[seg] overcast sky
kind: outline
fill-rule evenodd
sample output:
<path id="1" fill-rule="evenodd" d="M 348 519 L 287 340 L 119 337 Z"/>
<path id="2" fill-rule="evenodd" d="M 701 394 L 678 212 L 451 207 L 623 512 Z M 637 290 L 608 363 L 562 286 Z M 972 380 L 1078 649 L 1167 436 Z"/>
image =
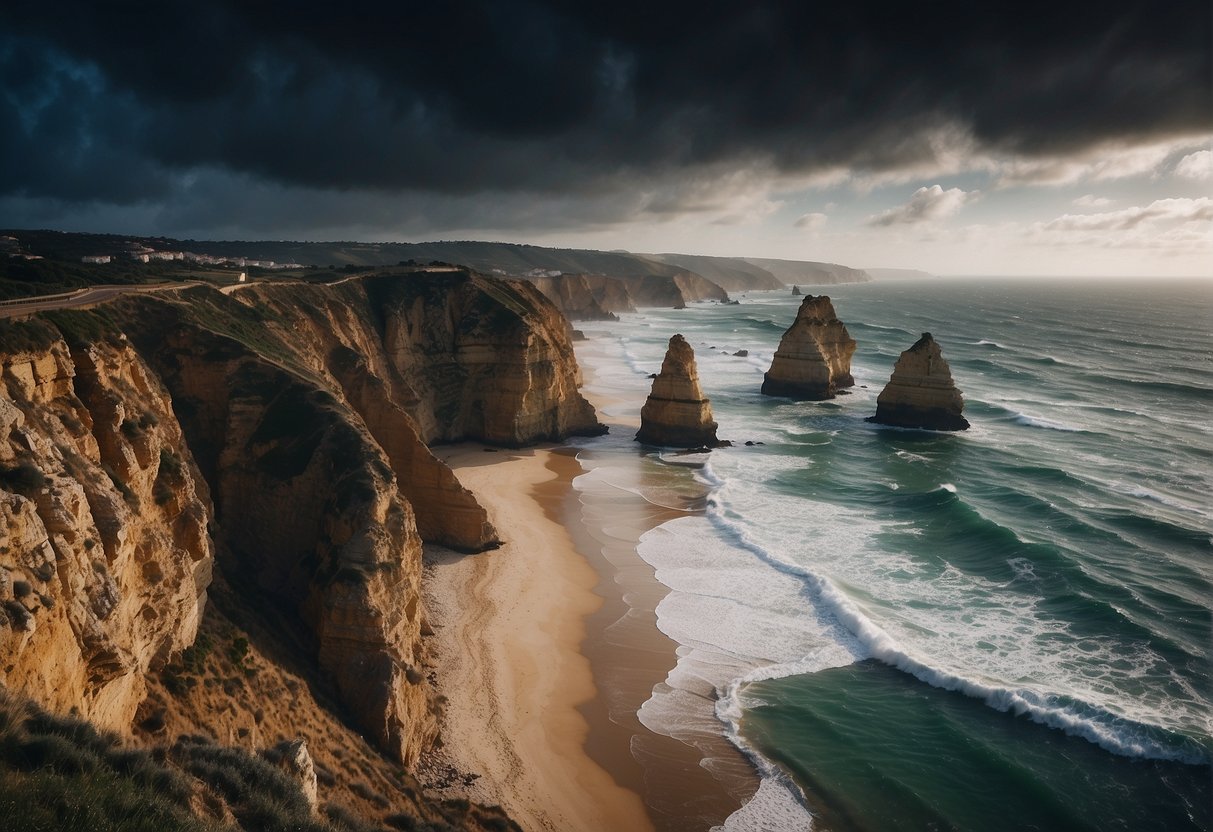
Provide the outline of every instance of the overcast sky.
<path id="1" fill-rule="evenodd" d="M 6 2 L 0 49 L 0 227 L 53 228 L 219 239 L 501 240 L 608 249 L 783 257 L 972 274 L 1213 275 L 1213 13 L 1208 0 L 952 2 L 584 2 L 294 3 L 278 11 L 251 2 L 139 3 Z"/>

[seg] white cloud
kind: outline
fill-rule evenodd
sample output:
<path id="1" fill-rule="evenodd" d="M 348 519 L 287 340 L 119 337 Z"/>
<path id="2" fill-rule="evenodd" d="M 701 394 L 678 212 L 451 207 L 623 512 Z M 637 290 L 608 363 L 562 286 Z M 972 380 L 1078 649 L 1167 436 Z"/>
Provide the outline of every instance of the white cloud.
<path id="1" fill-rule="evenodd" d="M 1193 222 L 1205 222 L 1213 220 L 1213 199 L 1202 197 L 1197 199 L 1183 198 L 1157 200 L 1145 207 L 1132 207 L 1116 211 L 1090 214 L 1066 214 L 1042 225 L 1045 231 L 1092 231 L 1096 230 L 1117 231 L 1127 231 L 1143 225 L 1150 225 Z"/>
<path id="2" fill-rule="evenodd" d="M 974 199 L 978 192 L 967 192 L 959 188 L 943 189 L 939 184 L 918 188 L 906 204 L 887 210 L 868 219 L 867 224 L 873 226 L 889 226 L 901 224 L 914 224 L 941 220 L 956 214 L 965 203 Z"/>
<path id="3" fill-rule="evenodd" d="M 1173 139 L 1144 145 L 1102 144 L 1077 155 L 1001 160 L 995 164 L 998 174 L 997 185 L 1001 187 L 1029 185 L 1061 186 L 1086 181 L 1108 181 L 1146 175 L 1158 176 L 1169 167 L 1176 155 L 1187 152 L 1202 143 L 1189 138 Z"/>
<path id="4" fill-rule="evenodd" d="M 1136 250 L 1151 257 L 1164 256 L 1171 261 L 1191 264 L 1184 269 L 1189 273 L 1208 274 L 1213 251 L 1213 199 L 1202 197 L 1197 199 L 1179 198 L 1156 200 L 1148 205 L 1092 214 L 1067 214 L 1047 222 L 1034 223 L 1023 232 L 1030 242 L 1057 250 L 1086 252 L 1087 256 L 1098 257 L 1100 252 Z M 1146 268 L 1155 268 L 1159 261 L 1150 259 Z"/>
<path id="5" fill-rule="evenodd" d="M 1105 197 L 1097 197 L 1091 194 L 1086 194 L 1073 200 L 1073 204 L 1079 207 L 1092 208 L 1110 207 L 1115 201 Z"/>
<path id="6" fill-rule="evenodd" d="M 1207 150 L 1202 150 L 1184 156 L 1175 167 L 1174 174 L 1187 178 L 1197 180 L 1208 180 L 1213 179 L 1213 151 Z"/>
<path id="7" fill-rule="evenodd" d="M 804 214 L 794 221 L 793 225 L 798 228 L 815 231 L 823 227 L 829 219 L 826 214 L 818 212 L 812 212 Z"/>

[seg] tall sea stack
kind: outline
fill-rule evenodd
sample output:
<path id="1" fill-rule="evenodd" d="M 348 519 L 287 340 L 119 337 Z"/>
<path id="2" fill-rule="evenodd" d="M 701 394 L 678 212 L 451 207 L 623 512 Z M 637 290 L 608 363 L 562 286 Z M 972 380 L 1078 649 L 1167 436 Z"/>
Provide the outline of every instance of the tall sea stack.
<path id="1" fill-rule="evenodd" d="M 783 336 L 761 388 L 762 394 L 788 397 L 800 400 L 823 400 L 833 398 L 839 389 L 854 386 L 854 380 L 850 370 L 850 360 L 857 346 L 836 314 L 829 297 L 808 295 L 802 302 L 795 320 Z"/>
<path id="2" fill-rule="evenodd" d="M 923 333 L 920 339 L 900 356 L 896 363 L 890 380 L 878 397 L 876 414 L 869 421 L 896 426 L 934 430 L 955 431 L 967 429 L 970 425 L 962 415 L 963 398 L 960 390 L 956 388 L 948 364 L 942 356 L 941 349 L 930 333 Z"/>
<path id="3" fill-rule="evenodd" d="M 717 423 L 713 420 L 709 401 L 704 395 L 699 383 L 693 350 L 680 333 L 671 337 L 661 371 L 654 380 L 651 392 L 641 412 L 641 426 L 635 440 L 652 445 L 683 447 L 716 446 L 721 444 L 716 437 Z"/>

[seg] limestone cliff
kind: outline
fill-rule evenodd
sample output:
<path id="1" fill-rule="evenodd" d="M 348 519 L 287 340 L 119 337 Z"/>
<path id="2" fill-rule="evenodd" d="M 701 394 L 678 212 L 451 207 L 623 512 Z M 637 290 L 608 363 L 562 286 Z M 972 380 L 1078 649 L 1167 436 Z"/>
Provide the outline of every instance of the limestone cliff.
<path id="1" fill-rule="evenodd" d="M 579 392 L 580 376 L 565 320 L 534 286 L 526 282 L 493 280 L 467 272 L 452 272 L 401 279 L 378 277 L 363 282 L 371 306 L 381 317 L 383 347 L 391 363 L 419 396 L 413 413 L 427 442 L 475 439 L 510 447 L 575 435 L 596 435 L 606 432 L 589 404 Z"/>
<path id="2" fill-rule="evenodd" d="M 586 275 L 561 274 L 534 278 L 531 282 L 570 320 L 617 320 L 617 316 L 605 307 L 595 291 Z M 623 294 L 626 300 L 626 289 Z"/>
<path id="3" fill-rule="evenodd" d="M 101 725 L 121 729 L 128 727 L 145 692 L 144 675 L 193 641 L 211 573 L 214 549 L 207 533 L 210 497 L 180 433 L 167 391 L 124 338 L 72 349 L 49 325 L 36 323 L 8 329 L 10 337 L 0 361 L 4 394 L 0 406 L 0 681 L 62 711 L 72 708 Z"/>
<path id="4" fill-rule="evenodd" d="M 693 350 L 680 333 L 671 337 L 661 371 L 654 380 L 651 392 L 641 412 L 641 427 L 635 438 L 645 444 L 680 447 L 715 446 L 721 444 L 716 437 L 717 422 L 713 421 L 709 399 L 704 395 L 699 382 Z"/>
<path id="5" fill-rule="evenodd" d="M 838 390 L 855 385 L 850 370 L 850 362 L 857 345 L 837 316 L 829 297 L 807 295 L 802 301 L 795 320 L 783 336 L 761 387 L 763 395 L 784 396 L 801 400 L 821 400 L 833 398 Z"/>
<path id="6" fill-rule="evenodd" d="M 476 551 L 497 543 L 484 511 L 425 443 L 466 438 L 511 445 L 603 430 L 577 388 L 579 376 L 563 317 L 534 287 L 457 272 L 417 272 L 325 285 L 281 284 L 243 289 L 230 296 L 205 288 L 120 298 L 91 311 L 60 312 L 0 325 L 0 372 L 7 394 L 0 404 L 0 681 L 60 710 L 73 707 L 105 725 L 128 730 L 151 673 L 192 643 L 213 569 L 249 603 L 274 611 L 305 661 L 313 663 L 362 734 L 395 758 L 410 764 L 436 738 L 435 703 L 426 682 L 425 613 L 420 594 L 422 538 Z"/>
<path id="7" fill-rule="evenodd" d="M 890 380 L 878 397 L 877 413 L 868 421 L 897 426 L 948 431 L 966 430 L 970 424 L 962 417 L 963 401 L 961 391 L 956 388 L 948 365 L 939 346 L 930 333 L 924 333 L 917 342 L 901 354 L 895 366 Z"/>

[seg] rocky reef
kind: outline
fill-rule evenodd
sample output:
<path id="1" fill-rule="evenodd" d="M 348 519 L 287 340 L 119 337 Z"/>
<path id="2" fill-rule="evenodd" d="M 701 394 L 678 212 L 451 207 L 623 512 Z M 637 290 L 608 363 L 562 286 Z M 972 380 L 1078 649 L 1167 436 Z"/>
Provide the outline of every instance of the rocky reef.
<path id="1" fill-rule="evenodd" d="M 839 390 L 854 385 L 849 363 L 857 345 L 838 318 L 829 297 L 807 295 L 802 301 L 795 320 L 783 336 L 761 387 L 761 392 L 766 395 L 788 397 L 800 400 L 823 400 L 833 398 Z"/>
<path id="2" fill-rule="evenodd" d="M 717 424 L 713 419 L 709 400 L 703 393 L 699 382 L 693 350 L 680 333 L 672 336 L 660 372 L 653 381 L 652 390 L 641 411 L 641 427 L 635 439 L 646 444 L 687 448 L 704 446 L 711 447 L 722 444 L 716 437 Z"/>
<path id="3" fill-rule="evenodd" d="M 895 426 L 945 431 L 957 431 L 966 429 L 971 425 L 963 416 L 963 398 L 960 390 L 956 388 L 948 365 L 939 346 L 930 333 L 923 333 L 919 340 L 899 356 L 889 381 L 878 397 L 876 414 L 868 421 Z"/>
<path id="4" fill-rule="evenodd" d="M 566 320 L 532 285 L 446 269 L 376 276 L 329 285 L 279 284 L 247 287 L 229 295 L 204 287 L 116 299 L 95 309 L 54 312 L 0 324 L 0 664 L 0 682 L 56 710 L 72 709 L 106 727 L 129 731 L 152 678 L 193 644 L 214 576 L 237 598 L 275 619 L 299 667 L 311 666 L 363 736 L 391 757 L 411 765 L 435 739 L 437 703 L 427 682 L 426 616 L 420 593 L 422 540 L 473 552 L 494 547 L 498 538 L 482 507 L 426 445 L 466 439 L 511 446 L 604 430 L 582 396 Z"/>

